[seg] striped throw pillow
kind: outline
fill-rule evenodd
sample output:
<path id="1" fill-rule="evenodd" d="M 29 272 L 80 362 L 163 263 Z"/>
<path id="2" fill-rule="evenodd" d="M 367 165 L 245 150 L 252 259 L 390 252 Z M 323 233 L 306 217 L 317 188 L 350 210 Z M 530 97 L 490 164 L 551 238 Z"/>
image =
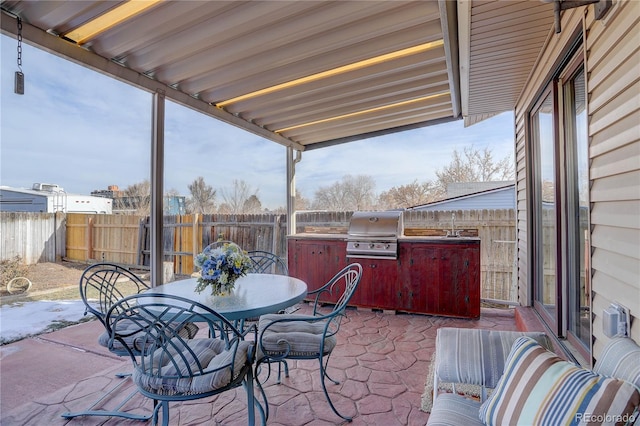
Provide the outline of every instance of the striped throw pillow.
<path id="1" fill-rule="evenodd" d="M 640 398 L 639 390 L 633 385 L 621 380 L 600 376 L 590 371 L 563 360 L 542 347 L 533 338 L 521 337 L 514 342 L 506 363 L 504 373 L 491 396 L 482 405 L 480 411 L 480 420 L 487 425 L 574 425 L 594 423 L 619 424 L 633 423 L 637 415 Z"/>

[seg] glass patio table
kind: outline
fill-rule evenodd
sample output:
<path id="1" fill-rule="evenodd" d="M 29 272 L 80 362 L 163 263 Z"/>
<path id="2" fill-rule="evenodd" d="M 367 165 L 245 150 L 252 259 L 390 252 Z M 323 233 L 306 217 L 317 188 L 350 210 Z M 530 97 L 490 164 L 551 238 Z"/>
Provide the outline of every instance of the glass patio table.
<path id="1" fill-rule="evenodd" d="M 146 290 L 145 294 L 156 293 L 160 299 L 163 294 L 178 296 L 204 304 L 225 317 L 229 321 L 236 322 L 258 317 L 265 314 L 278 312 L 303 300 L 307 293 L 307 284 L 303 281 L 294 277 L 272 274 L 247 274 L 236 281 L 234 290 L 229 295 L 219 296 L 210 295 L 210 290 L 206 289 L 200 293 L 196 292 L 197 278 L 190 278 L 169 283 Z"/>

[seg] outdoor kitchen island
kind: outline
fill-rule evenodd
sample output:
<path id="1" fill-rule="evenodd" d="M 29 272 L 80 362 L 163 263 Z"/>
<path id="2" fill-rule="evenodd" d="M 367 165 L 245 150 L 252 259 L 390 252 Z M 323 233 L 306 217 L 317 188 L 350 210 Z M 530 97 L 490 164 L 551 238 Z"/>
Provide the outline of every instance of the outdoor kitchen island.
<path id="1" fill-rule="evenodd" d="M 480 239 L 476 237 L 429 237 L 397 236 L 397 256 L 353 256 L 347 257 L 347 243 L 349 239 L 348 234 L 296 234 L 288 237 L 288 258 L 290 275 L 306 282 L 310 291 L 317 289 L 330 280 L 336 272 L 349 263 L 358 262 L 363 266 L 363 277 L 349 305 L 366 308 L 467 318 L 476 318 L 480 316 Z M 322 301 L 333 303 L 335 298 L 324 297 Z"/>

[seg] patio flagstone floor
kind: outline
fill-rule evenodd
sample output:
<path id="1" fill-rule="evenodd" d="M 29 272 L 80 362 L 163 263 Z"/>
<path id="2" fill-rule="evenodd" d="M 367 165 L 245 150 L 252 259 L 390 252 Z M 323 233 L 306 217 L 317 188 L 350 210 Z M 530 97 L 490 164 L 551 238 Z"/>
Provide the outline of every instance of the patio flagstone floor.
<path id="1" fill-rule="evenodd" d="M 354 417 L 352 425 L 425 425 L 429 415 L 419 409 L 431 358 L 435 348 L 436 330 L 441 327 L 487 328 L 503 330 L 517 330 L 513 309 L 483 308 L 479 319 L 471 320 L 355 309 L 349 309 L 328 367 L 329 374 L 341 385 L 326 384 L 339 411 Z M 0 422 L 3 426 L 22 425 L 140 425 L 146 423 L 118 418 L 94 417 L 80 417 L 69 420 L 60 417 L 63 412 L 85 409 L 95 401 L 103 390 L 122 380 L 128 380 L 125 386 L 134 388 L 129 379 L 117 379 L 114 374 L 132 369 L 128 358 L 119 358 L 98 345 L 97 337 L 102 331 L 102 325 L 95 320 L 0 347 Z M 273 373 L 265 386 L 270 408 L 269 425 L 297 426 L 347 424 L 332 412 L 322 392 L 317 361 L 290 361 L 290 378 L 282 378 L 282 384 L 277 385 Z M 206 399 L 170 404 L 170 425 L 247 425 L 246 396 L 243 387 Z M 125 408 L 137 412 L 151 412 L 152 402 L 138 394 Z M 310 312 L 309 305 L 302 303 L 299 313 Z M 117 401 L 117 397 L 104 403 L 107 408 Z"/>

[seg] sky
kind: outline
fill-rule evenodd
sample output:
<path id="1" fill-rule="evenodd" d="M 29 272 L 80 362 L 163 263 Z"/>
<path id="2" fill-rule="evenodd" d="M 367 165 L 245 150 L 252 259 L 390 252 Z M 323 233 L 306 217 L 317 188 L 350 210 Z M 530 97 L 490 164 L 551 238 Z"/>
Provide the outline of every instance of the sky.
<path id="1" fill-rule="evenodd" d="M 151 94 L 26 44 L 22 48 L 22 70 L 25 76 L 25 95 L 14 94 L 14 76 L 17 69 L 17 41 L 2 34 L 0 38 L 1 69 L 0 74 L 0 185 L 29 189 L 35 182 L 58 184 L 68 193 L 88 195 L 95 190 L 106 190 L 109 185 L 117 185 L 120 189 L 150 179 Z M 461 120 L 310 151 L 302 153 L 302 160 L 296 167 L 296 186 L 305 198 L 312 199 L 319 188 L 329 186 L 347 175 L 367 175 L 374 178 L 377 194 L 396 186 L 436 179 L 435 173 L 450 163 L 454 149 L 461 153 L 468 145 L 478 149 L 490 148 L 496 161 L 506 157 L 513 159 L 514 139 L 513 114 L 509 111 L 465 129 Z M 166 102 L 164 191 L 176 190 L 180 195 L 189 196 L 188 185 L 200 176 L 218 191 L 218 203 L 222 202 L 222 192 L 231 190 L 234 180 L 242 180 L 255 190 L 264 207 L 272 209 L 286 206 L 286 149 L 280 145 L 171 102 Z"/>

